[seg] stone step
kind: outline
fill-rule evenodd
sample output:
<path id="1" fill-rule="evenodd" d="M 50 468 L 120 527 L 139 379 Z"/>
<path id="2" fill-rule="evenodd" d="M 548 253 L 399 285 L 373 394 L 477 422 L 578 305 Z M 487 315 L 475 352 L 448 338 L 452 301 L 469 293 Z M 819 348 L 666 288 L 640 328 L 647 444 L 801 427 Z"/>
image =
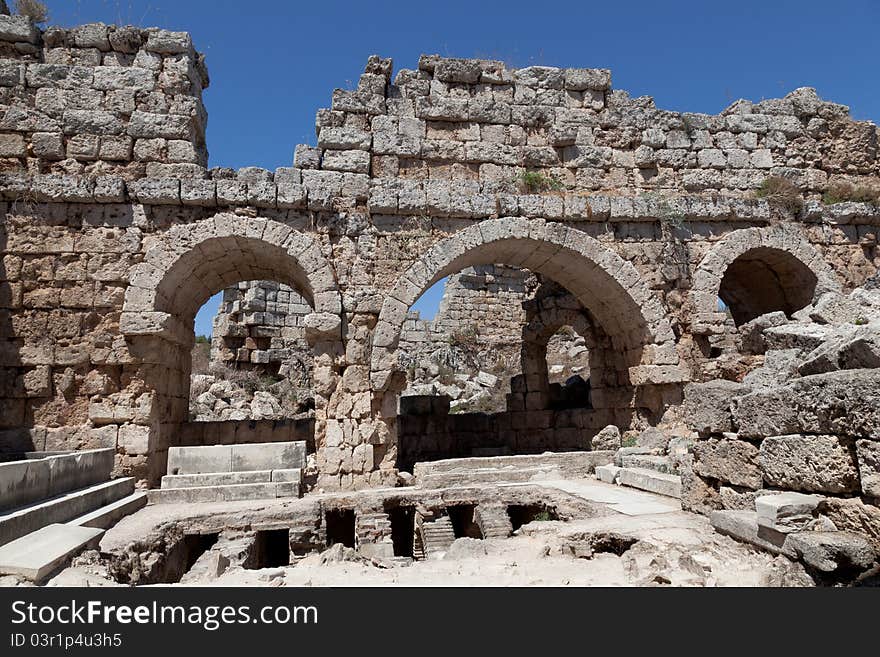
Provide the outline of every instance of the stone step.
<path id="1" fill-rule="evenodd" d="M 631 487 L 674 498 L 681 499 L 681 477 L 676 475 L 664 474 L 652 470 L 640 468 L 624 468 L 618 470 L 617 479 L 621 485 Z"/>
<path id="2" fill-rule="evenodd" d="M 546 480 L 556 480 L 566 478 L 560 469 L 550 467 L 533 467 L 529 468 L 483 468 L 471 470 L 450 471 L 427 474 L 418 480 L 418 485 L 427 488 L 444 488 L 468 486 L 479 484 L 502 482 L 522 482 Z"/>
<path id="3" fill-rule="evenodd" d="M 77 518 L 66 524 L 103 529 L 109 529 L 125 516 L 129 515 L 146 506 L 147 502 L 147 494 L 143 491 L 139 491 Z"/>
<path id="4" fill-rule="evenodd" d="M 57 523 L 65 523 L 117 501 L 134 493 L 134 478 L 120 478 L 94 485 L 37 503 L 22 507 L 0 515 L 0 545 L 4 544 L 31 533 L 45 526 Z"/>
<path id="5" fill-rule="evenodd" d="M 480 528 L 481 533 L 484 539 L 497 538 L 506 538 L 510 536 L 513 530 L 510 519 L 505 506 L 492 506 L 480 505 L 475 509 L 474 520 Z"/>
<path id="6" fill-rule="evenodd" d="M 454 531 L 450 520 L 448 516 L 444 516 L 433 521 L 422 523 L 422 533 L 423 539 L 422 543 L 425 555 L 428 559 L 442 556 L 448 550 L 455 538 Z"/>
<path id="7" fill-rule="evenodd" d="M 212 473 L 245 472 L 263 470 L 305 468 L 306 462 L 306 444 L 303 440 L 286 442 L 199 446 L 193 447 L 171 447 L 168 451 L 168 474 L 175 475 Z"/>
<path id="8" fill-rule="evenodd" d="M 797 558 L 795 550 L 785 542 L 788 534 L 765 527 L 759 525 L 756 511 L 740 510 L 722 510 L 712 512 L 709 519 L 711 524 L 717 532 L 776 554 L 781 554 L 793 559 Z"/>
<path id="9" fill-rule="evenodd" d="M 230 485 L 159 489 L 147 490 L 149 504 L 190 503 L 266 499 L 288 497 L 299 497 L 301 493 L 300 484 L 296 482 L 271 482 L 267 483 L 239 484 Z"/>
<path id="10" fill-rule="evenodd" d="M 629 454 L 621 457 L 620 462 L 621 467 L 651 470 L 664 474 L 675 474 L 673 461 L 668 457 L 651 455 Z"/>
<path id="11" fill-rule="evenodd" d="M 540 454 L 478 457 L 449 459 L 416 463 L 413 473 L 417 479 L 432 474 L 480 470 L 547 468 L 557 468 L 567 477 L 583 477 L 593 473 L 595 466 L 613 462 L 614 451 L 573 451 L 571 452 L 548 452 Z"/>
<path id="12" fill-rule="evenodd" d="M 302 469 L 290 469 L 262 470 L 243 472 L 213 473 L 177 475 L 166 475 L 161 478 L 161 489 L 174 489 L 264 483 L 301 483 Z"/>
<path id="13" fill-rule="evenodd" d="M 0 575 L 18 575 L 39 584 L 47 577 L 65 565 L 71 558 L 85 549 L 96 546 L 104 533 L 103 529 L 55 523 L 50 524 L 6 544 L 0 547 Z"/>

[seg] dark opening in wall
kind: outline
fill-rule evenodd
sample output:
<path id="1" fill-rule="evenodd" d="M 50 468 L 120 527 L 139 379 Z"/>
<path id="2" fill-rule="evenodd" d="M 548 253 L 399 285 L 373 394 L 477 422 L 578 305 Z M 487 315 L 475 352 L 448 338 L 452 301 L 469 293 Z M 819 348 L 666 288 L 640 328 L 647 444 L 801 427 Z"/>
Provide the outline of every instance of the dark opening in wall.
<path id="1" fill-rule="evenodd" d="M 415 524 L 415 513 L 413 507 L 400 506 L 385 509 L 389 517 L 391 524 L 391 535 L 393 544 L 394 556 L 405 557 L 413 557 L 413 548 Z"/>
<path id="2" fill-rule="evenodd" d="M 524 525 L 536 521 L 550 521 L 559 519 L 556 509 L 542 504 L 536 504 L 532 505 L 512 505 L 508 506 L 507 511 L 513 530 L 515 531 Z"/>
<path id="3" fill-rule="evenodd" d="M 272 530 L 257 531 L 253 549 L 253 558 L 249 561 L 253 564 L 250 568 L 254 569 L 278 567 L 290 565 L 290 533 L 288 528 Z"/>
<path id="4" fill-rule="evenodd" d="M 787 252 L 767 247 L 751 249 L 737 258 L 729 265 L 722 278 L 718 296 L 731 314 L 737 327 L 763 314 L 775 311 L 782 311 L 788 316 L 812 302 L 818 281 L 815 274 L 802 262 Z"/>
<path id="5" fill-rule="evenodd" d="M 483 536 L 479 527 L 474 521 L 474 505 L 455 505 L 447 508 L 447 513 L 450 519 L 452 525 L 455 538 L 460 538 L 465 537 L 477 539 L 482 539 Z"/>
<path id="6" fill-rule="evenodd" d="M 341 542 L 345 547 L 355 548 L 355 513 L 353 509 L 332 509 L 325 512 L 325 520 L 327 543 L 328 547 Z"/>
<path id="7" fill-rule="evenodd" d="M 153 569 L 145 578 L 138 581 L 139 584 L 167 584 L 178 583 L 181 579 L 193 566 L 199 558 L 217 542 L 219 534 L 214 532 L 207 534 L 188 534 L 169 548 L 161 565 Z"/>

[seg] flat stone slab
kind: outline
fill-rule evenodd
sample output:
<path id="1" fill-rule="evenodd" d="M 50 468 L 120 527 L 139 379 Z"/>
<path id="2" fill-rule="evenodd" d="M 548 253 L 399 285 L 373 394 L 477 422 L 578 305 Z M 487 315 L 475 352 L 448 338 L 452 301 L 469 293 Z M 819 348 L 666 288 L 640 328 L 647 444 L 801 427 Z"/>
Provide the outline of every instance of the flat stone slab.
<path id="1" fill-rule="evenodd" d="M 241 472 L 231 472 L 179 475 L 166 475 L 161 478 L 161 489 L 173 489 L 250 484 L 269 483 L 276 482 L 297 483 L 301 482 L 301 469 L 260 470 Z"/>
<path id="2" fill-rule="evenodd" d="M 681 499 L 681 479 L 678 475 L 665 474 L 650 470 L 639 468 L 621 468 L 618 474 L 619 483 L 624 486 L 629 486 L 661 495 Z"/>
<path id="3" fill-rule="evenodd" d="M 786 543 L 787 534 L 775 531 L 758 525 L 756 512 L 750 511 L 724 510 L 710 513 L 710 524 L 720 533 L 741 541 L 746 542 L 776 554 L 781 554 L 793 559 L 797 559 L 797 555 L 790 545 Z"/>
<path id="4" fill-rule="evenodd" d="M 306 464 L 306 445 L 304 441 L 204 446 L 192 447 L 170 447 L 168 453 L 168 475 L 185 475 L 219 473 L 236 473 L 282 469 L 304 468 Z"/>
<path id="5" fill-rule="evenodd" d="M 301 493 L 300 482 L 270 482 L 268 483 L 259 483 L 173 488 L 155 489 L 147 491 L 149 504 L 201 503 L 209 502 L 269 499 L 287 497 L 299 497 Z"/>
<path id="6" fill-rule="evenodd" d="M 0 545 L 4 544 L 54 523 L 64 523 L 89 513 L 134 493 L 134 479 L 129 477 L 116 479 L 71 492 L 0 515 Z"/>
<path id="7" fill-rule="evenodd" d="M 146 506 L 147 502 L 147 492 L 138 491 L 75 519 L 66 524 L 93 528 L 108 529 L 114 525 L 121 519 Z"/>
<path id="8" fill-rule="evenodd" d="M 555 480 L 538 482 L 543 486 L 549 486 L 579 497 L 588 501 L 605 505 L 612 510 L 625 515 L 634 516 L 649 515 L 676 512 L 681 510 L 680 502 L 671 498 L 605 483 L 590 479 L 579 479 L 577 480 Z"/>
<path id="9" fill-rule="evenodd" d="M 611 484 L 617 483 L 617 478 L 621 468 L 615 465 L 607 464 L 609 465 L 597 466 L 595 472 L 596 477 L 601 481 Z"/>
<path id="10" fill-rule="evenodd" d="M 785 533 L 801 530 L 807 523 L 813 520 L 812 514 L 823 498 L 818 495 L 810 495 L 794 492 L 784 492 L 776 494 L 756 497 L 755 504 L 758 525 Z"/>
<path id="11" fill-rule="evenodd" d="M 96 547 L 104 533 L 104 529 L 61 524 L 51 524 L 0 547 L 0 574 L 17 575 L 24 577 L 31 581 L 38 583 L 57 570 L 80 551 L 92 546 Z"/>

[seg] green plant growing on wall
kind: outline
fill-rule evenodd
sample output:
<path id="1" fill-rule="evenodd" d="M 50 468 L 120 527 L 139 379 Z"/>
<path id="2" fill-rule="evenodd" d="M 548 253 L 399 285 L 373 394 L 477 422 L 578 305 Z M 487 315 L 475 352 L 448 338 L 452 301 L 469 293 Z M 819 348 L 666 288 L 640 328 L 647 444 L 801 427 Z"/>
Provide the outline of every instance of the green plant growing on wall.
<path id="1" fill-rule="evenodd" d="M 823 202 L 827 205 L 832 205 L 845 202 L 859 202 L 868 203 L 876 205 L 880 204 L 880 188 L 868 185 L 856 185 L 846 182 L 838 181 L 828 185 L 823 195 Z"/>
<path id="2" fill-rule="evenodd" d="M 559 191 L 563 189 L 563 183 L 558 178 L 536 171 L 523 170 L 520 173 L 517 180 L 520 190 L 524 193 L 538 193 L 552 191 Z"/>
<path id="3" fill-rule="evenodd" d="M 50 18 L 48 9 L 46 5 L 38 0 L 16 0 L 14 4 L 15 12 L 17 15 L 29 17 L 35 23 L 46 23 Z"/>
<path id="4" fill-rule="evenodd" d="M 757 198 L 767 200 L 770 206 L 796 217 L 802 210 L 804 206 L 803 196 L 799 188 L 789 180 L 780 176 L 768 176 L 761 184 L 755 192 Z"/>

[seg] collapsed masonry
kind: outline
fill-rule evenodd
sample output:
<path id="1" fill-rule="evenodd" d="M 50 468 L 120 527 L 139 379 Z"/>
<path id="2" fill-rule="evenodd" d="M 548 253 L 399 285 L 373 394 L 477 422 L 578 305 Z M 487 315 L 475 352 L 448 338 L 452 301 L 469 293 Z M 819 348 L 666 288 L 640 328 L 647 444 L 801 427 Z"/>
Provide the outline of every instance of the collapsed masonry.
<path id="1" fill-rule="evenodd" d="M 860 190 L 879 184 L 878 130 L 805 87 L 774 101 L 738 101 L 718 115 L 668 112 L 611 87 L 610 72 L 601 69 L 507 68 L 499 62 L 423 56 L 416 70 L 392 71 L 391 61 L 371 56 L 356 90 L 335 90 L 331 106 L 316 115 L 317 147 L 298 146 L 293 168 L 207 169 L 201 92 L 209 82 L 204 62 L 185 33 L 97 24 L 40 30 L 23 18 L 0 15 L 0 399 L 0 444 L 7 453 L 113 448 L 116 472 L 155 486 L 166 472 L 168 448 L 195 444 L 281 442 L 304 438 L 314 450 L 314 485 L 328 490 L 397 485 L 401 468 L 415 460 L 475 453 L 589 449 L 610 424 L 638 436 L 669 421 L 689 403 L 687 383 L 726 379 L 737 385 L 762 364 L 774 363 L 782 344 L 770 342 L 763 358 L 740 345 L 752 321 L 798 320 L 797 312 L 842 300 L 877 273 L 880 211 Z M 798 364 L 798 379 L 768 388 L 717 392 L 723 412 L 730 396 L 730 423 L 695 428 L 698 442 L 682 449 L 694 462 L 692 483 L 708 487 L 693 508 L 734 510 L 756 490 L 796 490 L 809 480 L 805 445 L 822 450 L 844 483 L 821 484 L 845 525 L 870 534 L 877 525 L 876 471 L 878 371 L 871 358 L 814 354 L 809 359 L 836 363 L 834 373 Z M 314 414 L 305 424 L 230 420 L 210 429 L 188 417 L 194 313 L 210 296 L 242 281 L 274 280 L 298 292 L 311 308 L 301 325 L 310 348 Z M 529 303 L 521 350 L 522 374 L 514 378 L 502 413 L 448 413 L 442 396 L 399 398 L 408 385 L 404 333 L 412 303 L 435 282 L 464 270 L 501 264 L 540 276 L 542 290 Z M 546 344 L 561 326 L 573 326 L 590 353 L 589 397 L 552 387 L 546 371 Z M 735 477 L 705 465 L 713 453 L 744 453 Z M 858 317 L 844 312 L 836 324 L 874 330 L 874 306 L 860 304 Z M 783 420 L 771 410 L 781 405 L 795 415 Z"/>

